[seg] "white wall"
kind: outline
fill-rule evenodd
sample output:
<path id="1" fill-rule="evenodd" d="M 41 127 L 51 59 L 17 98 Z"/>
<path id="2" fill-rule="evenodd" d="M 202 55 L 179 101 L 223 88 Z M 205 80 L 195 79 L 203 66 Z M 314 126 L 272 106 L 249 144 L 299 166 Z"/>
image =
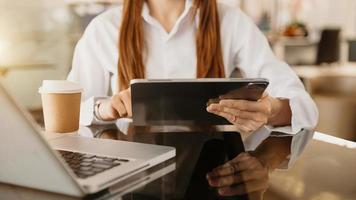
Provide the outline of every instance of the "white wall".
<path id="1" fill-rule="evenodd" d="M 320 29 L 324 27 L 337 26 L 342 28 L 346 37 L 356 37 L 356 0 L 244 0 L 245 4 L 244 10 L 256 21 L 258 21 L 262 11 L 267 10 L 272 13 L 273 18 L 277 13 L 277 24 L 280 28 L 289 23 L 292 17 L 291 17 L 290 13 L 292 5 L 298 1 L 302 3 L 298 18 L 308 24 L 312 28 Z M 219 0 L 222 2 L 232 5 L 240 4 L 243 0 Z M 275 12 L 275 6 L 278 6 L 278 13 Z"/>
<path id="2" fill-rule="evenodd" d="M 3 79 L 13 95 L 19 99 L 26 106 L 32 108 L 39 107 L 41 104 L 37 89 L 43 79 L 61 79 L 65 78 L 71 64 L 71 59 L 74 46 L 69 36 L 79 28 L 76 24 L 75 19 L 69 12 L 64 0 L 0 0 L 0 65 L 5 62 L 10 63 L 15 63 L 28 62 L 32 60 L 45 60 L 51 63 L 55 64 L 55 69 L 12 71 Z M 304 0 L 305 5 L 300 16 L 303 19 L 314 27 L 320 27 L 334 25 L 342 26 L 347 36 L 355 36 L 356 30 L 356 0 Z M 264 9 L 259 2 L 264 2 L 264 7 L 271 9 L 272 0 L 245 0 L 247 10 L 257 21 L 260 11 Z M 282 4 L 281 9 L 288 10 L 288 6 L 294 0 L 275 0 Z M 238 6 L 242 0 L 218 0 L 233 6 Z M 285 18 L 281 22 L 286 22 L 289 18 L 285 11 L 280 16 Z"/>
<path id="3" fill-rule="evenodd" d="M 40 98 L 37 92 L 38 87 L 43 79 L 64 79 L 67 73 L 70 63 L 72 51 L 72 47 L 68 35 L 73 30 L 70 30 L 72 19 L 63 1 L 59 0 L 0 0 L 0 47 L 2 47 L 0 53 L 0 64 L 6 65 L 17 63 L 28 63 L 32 61 L 44 61 L 54 64 L 55 69 L 40 69 L 32 70 L 10 71 L 4 79 L 5 85 L 9 88 L 11 93 L 26 107 L 35 108 L 41 106 Z"/>
<path id="4" fill-rule="evenodd" d="M 298 0 L 302 2 L 302 7 L 300 11 L 297 18 L 307 23 L 311 28 L 315 28 L 319 29 L 325 27 L 341 27 L 343 31 L 344 37 L 354 37 L 356 34 L 356 0 Z M 281 12 L 279 21 L 281 26 L 290 20 L 290 16 L 287 11 L 290 10 L 290 5 L 297 0 L 278 0 L 280 4 Z"/>

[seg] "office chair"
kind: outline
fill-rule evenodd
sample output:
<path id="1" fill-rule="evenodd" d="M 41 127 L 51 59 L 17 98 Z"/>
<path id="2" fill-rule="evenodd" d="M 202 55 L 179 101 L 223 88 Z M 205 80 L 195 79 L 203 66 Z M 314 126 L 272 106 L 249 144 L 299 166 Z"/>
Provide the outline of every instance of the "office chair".
<path id="1" fill-rule="evenodd" d="M 349 59 L 347 59 L 351 62 L 356 62 L 356 40 L 349 40 Z"/>
<path id="2" fill-rule="evenodd" d="M 318 45 L 317 57 L 316 61 L 316 65 L 327 64 L 338 62 L 340 59 L 340 34 L 341 30 L 339 29 L 324 29 L 322 32 L 321 39 Z"/>

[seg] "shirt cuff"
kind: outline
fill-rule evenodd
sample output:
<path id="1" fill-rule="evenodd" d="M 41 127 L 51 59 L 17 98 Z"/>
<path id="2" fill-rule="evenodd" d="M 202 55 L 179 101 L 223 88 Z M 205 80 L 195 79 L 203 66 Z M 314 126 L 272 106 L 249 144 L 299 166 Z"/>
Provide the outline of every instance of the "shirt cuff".
<path id="1" fill-rule="evenodd" d="M 292 137 L 292 140 L 290 150 L 290 154 L 286 159 L 278 168 L 281 169 L 288 169 L 292 167 L 299 157 L 303 152 L 309 142 L 313 137 L 314 133 L 314 130 L 310 129 L 303 129 L 297 133 L 295 134 L 290 126 L 288 127 L 281 127 L 270 129 L 269 129 L 271 132 L 270 137 Z"/>
<path id="2" fill-rule="evenodd" d="M 285 137 L 287 136 L 292 137 L 291 150 L 290 148 L 291 153 L 284 163 L 281 164 L 280 169 L 287 169 L 291 167 L 295 162 L 304 150 L 309 141 L 312 139 L 314 133 L 314 129 L 316 125 L 318 117 L 318 113 L 315 105 L 312 99 L 307 95 L 299 94 L 294 92 L 290 92 L 283 95 L 277 95 L 273 97 L 278 98 L 289 99 L 290 108 L 292 113 L 291 126 L 279 127 L 267 126 L 271 133 L 271 137 Z"/>
<path id="3" fill-rule="evenodd" d="M 290 155 L 286 159 L 278 168 L 281 169 L 290 169 L 302 153 L 308 143 L 312 138 L 314 133 L 314 129 L 303 129 L 296 133 L 293 131 L 291 126 L 280 127 L 264 126 L 258 130 L 254 133 L 248 136 L 244 141 L 245 151 L 252 151 L 256 149 L 263 141 L 269 137 L 292 137 L 292 140 L 290 150 Z"/>
<path id="4" fill-rule="evenodd" d="M 275 130 L 273 131 L 278 131 L 289 134 L 297 134 L 303 129 L 313 130 L 316 126 L 318 119 L 318 112 L 316 106 L 314 102 L 310 97 L 309 95 L 301 95 L 303 94 L 298 95 L 298 93 L 291 92 L 289 93 L 284 95 L 280 95 L 274 96 L 275 98 L 288 99 L 289 99 L 289 104 L 291 111 L 292 115 L 291 122 L 291 126 L 287 127 L 283 127 L 281 128 L 279 127 L 275 128 L 271 126 L 268 126 L 273 129 Z"/>
<path id="5" fill-rule="evenodd" d="M 115 124 L 116 122 L 116 120 L 110 121 L 104 121 L 97 119 L 94 113 L 94 109 L 95 103 L 96 101 L 109 98 L 110 97 L 92 97 L 86 100 L 87 101 L 82 102 L 80 112 L 80 124 L 81 126 L 100 125 L 104 125 Z"/>

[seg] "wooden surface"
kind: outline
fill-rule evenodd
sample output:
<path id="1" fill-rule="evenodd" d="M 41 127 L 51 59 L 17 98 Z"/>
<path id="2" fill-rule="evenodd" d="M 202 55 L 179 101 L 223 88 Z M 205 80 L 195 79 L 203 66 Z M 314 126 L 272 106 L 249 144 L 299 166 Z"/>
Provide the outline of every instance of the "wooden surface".
<path id="1" fill-rule="evenodd" d="M 300 77 L 304 79 L 308 79 L 313 78 L 320 76 L 352 76 L 356 77 L 356 63 L 349 63 L 347 64 L 339 65 L 321 66 L 311 65 L 307 66 L 303 66 L 293 67 L 293 69 L 298 75 Z"/>
<path id="2" fill-rule="evenodd" d="M 286 171 L 276 171 L 270 175 L 270 190 L 275 193 L 283 199 L 294 200 L 354 200 L 356 196 L 356 143 L 334 137 L 319 133 L 316 133 L 312 142 L 307 147 L 302 155 L 292 168 Z"/>

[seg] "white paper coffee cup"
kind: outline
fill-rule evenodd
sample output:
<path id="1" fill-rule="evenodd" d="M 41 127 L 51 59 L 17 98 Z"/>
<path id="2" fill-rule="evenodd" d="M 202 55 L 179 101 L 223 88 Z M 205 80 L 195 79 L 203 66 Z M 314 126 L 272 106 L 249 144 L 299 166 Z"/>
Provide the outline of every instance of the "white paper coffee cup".
<path id="1" fill-rule="evenodd" d="M 44 80 L 41 87 L 39 89 L 39 93 L 41 94 L 45 126 L 46 131 L 48 132 L 65 133 L 77 131 L 79 129 L 80 107 L 81 98 L 81 94 L 83 90 L 78 84 L 69 81 L 61 80 Z"/>

